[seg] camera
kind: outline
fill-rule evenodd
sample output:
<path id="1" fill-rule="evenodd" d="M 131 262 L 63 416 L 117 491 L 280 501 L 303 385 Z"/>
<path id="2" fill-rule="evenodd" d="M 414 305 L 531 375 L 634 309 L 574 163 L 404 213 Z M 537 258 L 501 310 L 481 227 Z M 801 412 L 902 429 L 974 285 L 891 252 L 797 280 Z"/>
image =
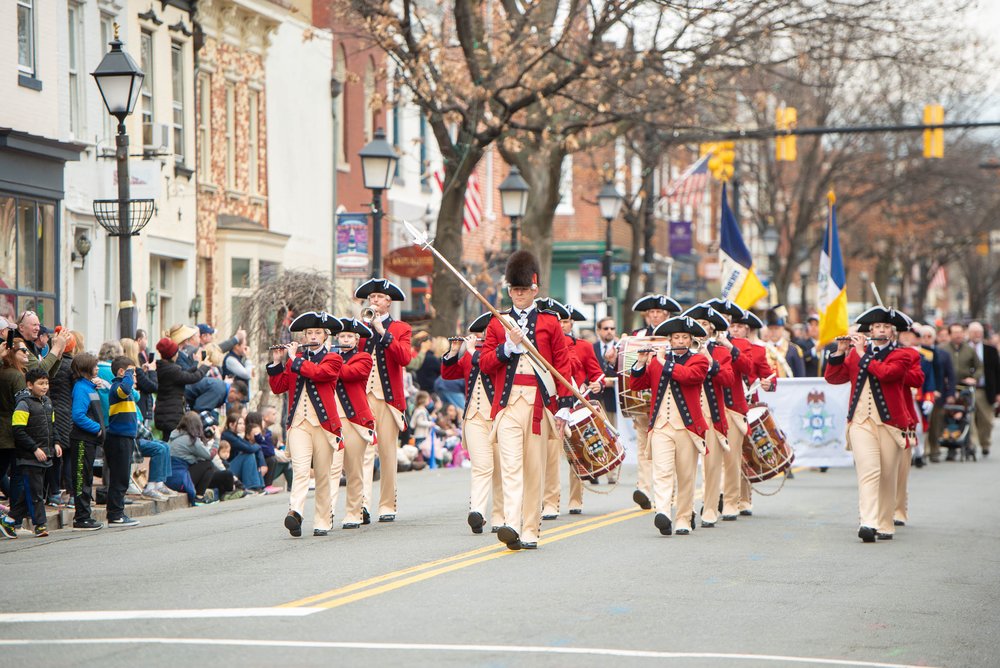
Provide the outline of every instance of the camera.
<path id="1" fill-rule="evenodd" d="M 204 436 L 208 439 L 214 439 L 216 434 L 216 428 L 218 425 L 218 420 L 212 411 L 207 411 L 207 410 L 200 413 Z"/>

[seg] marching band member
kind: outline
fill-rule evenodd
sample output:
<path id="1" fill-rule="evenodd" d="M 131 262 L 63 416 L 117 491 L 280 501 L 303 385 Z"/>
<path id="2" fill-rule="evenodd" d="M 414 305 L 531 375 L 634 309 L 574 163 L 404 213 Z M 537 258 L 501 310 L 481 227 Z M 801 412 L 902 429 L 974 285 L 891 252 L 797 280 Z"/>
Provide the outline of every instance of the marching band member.
<path id="1" fill-rule="evenodd" d="M 777 375 L 769 362 L 766 344 L 759 338 L 758 334 L 764 327 L 763 321 L 751 311 L 745 310 L 746 316 L 738 322 L 734 320 L 730 329 L 735 337 L 743 337 L 749 342 L 748 351 L 753 368 L 752 372 L 745 377 L 744 381 L 748 387 L 759 381 L 760 388 L 765 391 L 774 391 L 777 386 Z M 739 472 L 740 484 L 740 493 L 738 505 L 739 516 L 749 517 L 753 515 L 752 506 L 752 488 L 749 481 Z M 758 397 L 754 391 L 748 399 L 751 403 L 758 403 Z M 724 515 L 723 519 L 728 520 L 731 516 L 734 520 L 736 516 Z M 740 456 L 742 462 L 742 452 Z"/>
<path id="2" fill-rule="evenodd" d="M 410 325 L 404 322 L 393 320 L 389 313 L 392 301 L 405 301 L 405 296 L 399 287 L 387 279 L 372 278 L 357 288 L 355 298 L 368 300 L 368 304 L 375 314 L 370 324 L 374 336 L 362 338 L 357 346 L 373 357 L 373 367 L 367 386 L 368 401 L 376 423 L 376 442 L 380 465 L 379 522 L 393 522 L 397 511 L 397 495 L 396 480 L 399 433 L 406 428 L 404 418 L 406 407 L 403 385 L 403 371 L 413 356 L 410 341 L 412 333 Z M 365 461 L 365 500 L 370 503 L 374 470 L 373 455 L 367 454 Z"/>
<path id="3" fill-rule="evenodd" d="M 367 386 L 373 364 L 372 355 L 357 348 L 360 338 L 371 338 L 373 333 L 365 324 L 354 318 L 341 318 L 342 330 L 337 336 L 344 362 L 336 386 L 336 406 L 343 426 L 342 435 L 344 446 L 342 466 L 347 478 L 344 529 L 357 529 L 363 520 L 362 512 L 364 500 L 364 463 L 366 453 L 374 450 L 375 432 L 375 420 L 368 403 Z M 335 461 L 331 477 L 337 489 L 332 495 L 332 502 L 335 507 L 339 487 L 340 473 Z"/>
<path id="4" fill-rule="evenodd" d="M 767 311 L 767 323 L 765 345 L 769 364 L 778 378 L 791 377 L 800 377 L 805 375 L 804 357 L 800 348 L 789 340 L 788 332 L 785 328 L 788 312 L 785 306 L 780 304 Z"/>
<path id="5" fill-rule="evenodd" d="M 637 487 L 633 494 L 633 500 L 641 509 L 652 509 L 652 459 L 648 442 L 649 424 L 645 417 L 635 417 L 634 428 L 637 438 Z M 681 307 L 675 300 L 663 294 L 651 294 L 641 298 L 632 305 L 633 312 L 643 312 L 647 326 L 633 331 L 631 336 L 651 336 L 654 328 L 666 320 L 671 313 L 680 313 Z M 619 382 L 629 382 L 624 377 Z"/>
<path id="6" fill-rule="evenodd" d="M 304 339 L 302 351 L 298 342 L 293 342 L 273 351 L 272 362 L 267 368 L 271 390 L 276 394 L 288 393 L 287 444 L 292 463 L 293 477 L 288 512 L 283 524 L 293 537 L 301 537 L 301 528 L 311 466 L 315 471 L 314 536 L 326 536 L 331 527 L 331 469 L 335 452 L 341 448 L 341 424 L 335 405 L 335 387 L 343 362 L 341 356 L 326 349 L 327 333 L 338 333 L 342 328 L 341 322 L 325 312 L 306 312 L 295 318 L 290 325 L 291 332 L 303 332 Z M 282 358 L 287 355 L 287 361 L 282 365 Z"/>
<path id="7" fill-rule="evenodd" d="M 725 399 L 725 391 L 732 388 L 735 377 L 733 372 L 731 351 L 736 349 L 726 336 L 716 339 L 716 333 L 726 331 L 729 325 L 725 318 L 711 306 L 703 303 L 690 308 L 682 314 L 693 319 L 709 333 L 701 351 L 711 358 L 711 365 L 703 387 L 701 402 L 702 411 L 709 426 L 706 436 L 706 451 L 703 455 L 703 506 L 701 512 L 701 527 L 714 527 L 719 517 L 719 508 L 717 502 L 720 493 L 723 462 L 734 447 L 742 447 L 742 439 L 731 444 L 728 440 L 729 423 Z"/>
<path id="8" fill-rule="evenodd" d="M 904 379 L 904 401 L 910 421 L 909 446 L 915 449 L 920 445 L 915 429 L 919 418 L 914 396 L 922 396 L 924 384 L 933 374 L 933 370 L 919 348 L 919 335 L 914 329 L 915 325 L 911 322 L 909 327 L 898 332 L 897 339 L 900 351 L 910 355 L 910 367 Z M 899 455 L 896 489 L 896 497 L 893 516 L 893 526 L 904 526 L 908 518 L 908 479 L 912 461 L 912 452 L 908 451 Z"/>
<path id="9" fill-rule="evenodd" d="M 900 450 L 907 447 L 910 418 L 905 406 L 905 384 L 908 374 L 914 381 L 923 371 L 913 371 L 913 357 L 894 343 L 896 331 L 909 328 L 909 319 L 892 309 L 876 306 L 863 313 L 856 321 L 858 325 L 868 325 L 873 338 L 869 345 L 864 334 L 858 333 L 851 335 L 849 340 L 840 340 L 824 371 L 825 379 L 832 384 L 851 383 L 851 395 L 848 416 L 847 442 L 854 456 L 859 488 L 859 536 L 865 543 L 892 539 L 894 532 L 893 515 L 896 503 L 896 487 Z"/>
<path id="10" fill-rule="evenodd" d="M 689 351 L 693 337 L 704 337 L 708 333 L 691 318 L 676 317 L 663 322 L 653 330 L 653 336 L 669 336 L 671 349 L 668 354 L 664 351 L 651 358 L 650 352 L 640 352 L 630 372 L 630 387 L 635 390 L 650 389 L 654 392 L 650 410 L 649 447 L 652 453 L 654 502 L 656 509 L 654 525 L 662 535 L 671 535 L 673 526 L 670 516 L 670 503 L 676 473 L 677 487 L 676 534 L 687 535 L 692 528 L 695 483 L 698 452 L 704 452 L 704 438 L 708 428 L 701 411 L 700 395 L 711 366 L 707 354 L 694 354 Z"/>
<path id="11" fill-rule="evenodd" d="M 492 313 L 485 313 L 476 318 L 467 328 L 473 335 L 463 340 L 453 340 L 449 352 L 442 357 L 441 377 L 448 380 L 464 378 L 466 382 L 465 390 L 466 404 L 463 419 L 462 437 L 471 461 L 470 511 L 468 515 L 468 524 L 474 534 L 482 534 L 491 492 L 493 501 L 491 520 L 494 533 L 504 522 L 499 446 L 491 436 L 493 426 L 492 411 L 495 389 L 492 379 L 489 375 L 481 372 L 480 361 L 483 339 L 475 336 L 483 333 L 492 317 Z"/>
<path id="12" fill-rule="evenodd" d="M 499 445 L 503 487 L 505 521 L 496 535 L 511 550 L 536 549 L 540 528 L 541 496 L 541 476 L 545 447 L 550 427 L 563 434 L 573 399 L 568 388 L 553 383 L 551 373 L 527 354 L 521 341 L 529 340 L 542 356 L 565 378 L 571 377 L 571 364 L 564 337 L 556 316 L 538 310 L 533 302 L 537 294 L 538 260 L 529 252 L 520 249 L 510 256 L 504 273 L 513 307 L 507 314 L 518 326 L 509 332 L 495 317 L 488 325 L 479 364 L 483 372 L 492 376 L 496 389 L 492 411 L 494 422 L 493 433 Z M 546 407 L 553 396 L 557 396 L 558 412 L 553 417 Z"/>

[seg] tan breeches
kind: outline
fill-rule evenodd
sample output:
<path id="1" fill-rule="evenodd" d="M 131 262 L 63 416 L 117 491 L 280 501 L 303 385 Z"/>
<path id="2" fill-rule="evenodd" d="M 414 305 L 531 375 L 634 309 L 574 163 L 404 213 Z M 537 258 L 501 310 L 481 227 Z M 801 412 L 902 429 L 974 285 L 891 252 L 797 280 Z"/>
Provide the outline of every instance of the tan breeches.
<path id="1" fill-rule="evenodd" d="M 390 406 L 385 402 L 369 395 L 368 400 L 376 422 L 377 451 L 380 462 L 380 482 L 379 515 L 393 514 L 397 512 L 396 484 L 397 466 L 397 453 L 399 437 L 399 428 Z M 374 470 L 374 452 L 365 457 L 364 484 L 364 504 L 369 504 L 371 500 Z"/>
<path id="2" fill-rule="evenodd" d="M 894 510 L 894 520 L 899 520 L 904 522 L 908 522 L 908 479 L 912 463 L 911 454 L 911 450 L 907 449 L 899 451 L 898 458 L 896 488 L 896 500 Z"/>
<path id="3" fill-rule="evenodd" d="M 550 437 L 546 442 L 545 447 L 543 496 L 542 503 L 542 516 L 559 515 L 560 509 L 561 491 L 559 477 L 563 446 L 559 438 Z"/>
<path id="4" fill-rule="evenodd" d="M 372 452 L 373 459 L 374 448 L 350 425 L 345 422 L 343 429 L 344 439 L 343 469 L 346 474 L 347 482 L 344 523 L 361 523 L 361 511 L 364 501 L 364 486 L 365 456 L 368 451 Z M 334 481 L 339 483 L 339 479 L 335 477 Z"/>
<path id="5" fill-rule="evenodd" d="M 690 433 L 685 429 L 675 429 L 669 425 L 649 432 L 649 442 L 652 458 L 653 495 L 656 512 L 670 516 L 671 498 L 676 480 L 677 487 L 675 524 L 677 528 L 690 528 L 694 502 L 694 493 L 698 456 L 698 452 Z"/>
<path id="6" fill-rule="evenodd" d="M 723 461 L 727 453 L 723 449 L 717 433 L 714 428 L 710 428 L 706 435 L 706 452 L 702 457 L 703 485 L 703 507 L 701 516 L 703 521 L 714 523 L 719 519 L 718 502 L 721 484 Z"/>
<path id="7" fill-rule="evenodd" d="M 330 475 L 336 443 L 335 436 L 321 427 L 303 421 L 288 430 L 287 440 L 293 473 L 292 487 L 289 500 L 289 508 L 304 517 L 304 508 L 309 486 L 310 468 L 315 468 L 314 529 L 329 530 L 331 526 L 331 482 Z"/>
<path id="8" fill-rule="evenodd" d="M 540 531 L 543 457 L 549 430 L 547 419 L 542 420 L 540 436 L 532 434 L 532 420 L 533 406 L 523 399 L 519 399 L 498 413 L 495 423 L 496 437 L 499 447 L 502 478 L 504 523 L 517 531 L 524 542 L 537 542 Z"/>
<path id="9" fill-rule="evenodd" d="M 731 450 L 723 456 L 723 475 L 724 481 L 722 514 L 728 516 L 736 516 L 740 510 L 741 488 L 743 483 L 742 466 L 742 450 L 745 427 L 745 417 L 727 410 L 728 432 L 727 436 Z M 746 500 L 749 507 L 749 492 Z"/>
<path id="10" fill-rule="evenodd" d="M 858 424 L 848 424 L 849 440 L 854 457 L 858 482 L 860 526 L 875 528 L 878 532 L 892 534 L 894 530 L 893 523 L 893 514 L 896 504 L 896 487 L 898 475 L 898 458 L 901 450 L 887 428 L 867 420 Z"/>
<path id="11" fill-rule="evenodd" d="M 652 482 L 652 461 L 649 443 L 649 421 L 647 416 L 634 418 L 633 425 L 636 433 L 637 441 L 637 488 L 649 498 L 653 499 Z"/>
<path id="12" fill-rule="evenodd" d="M 499 451 L 497 442 L 491 442 L 490 435 L 492 423 L 478 416 L 464 422 L 463 429 L 463 442 L 471 461 L 470 512 L 478 512 L 484 518 L 491 517 L 492 526 L 499 526 L 504 523 L 502 482 Z M 492 514 L 487 516 L 491 491 L 493 502 Z"/>

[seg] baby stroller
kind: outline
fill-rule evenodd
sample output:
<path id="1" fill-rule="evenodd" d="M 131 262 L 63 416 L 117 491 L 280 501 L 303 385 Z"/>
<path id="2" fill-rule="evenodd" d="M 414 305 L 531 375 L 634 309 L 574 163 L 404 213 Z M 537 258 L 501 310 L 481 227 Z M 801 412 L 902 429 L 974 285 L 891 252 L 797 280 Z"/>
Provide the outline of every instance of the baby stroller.
<path id="1" fill-rule="evenodd" d="M 961 386 L 953 403 L 948 403 L 943 406 L 944 416 L 944 424 L 939 442 L 942 447 L 948 448 L 947 461 L 955 461 L 960 454 L 961 461 L 976 460 L 976 454 L 971 437 L 971 430 L 975 408 L 975 388 L 970 386 Z"/>

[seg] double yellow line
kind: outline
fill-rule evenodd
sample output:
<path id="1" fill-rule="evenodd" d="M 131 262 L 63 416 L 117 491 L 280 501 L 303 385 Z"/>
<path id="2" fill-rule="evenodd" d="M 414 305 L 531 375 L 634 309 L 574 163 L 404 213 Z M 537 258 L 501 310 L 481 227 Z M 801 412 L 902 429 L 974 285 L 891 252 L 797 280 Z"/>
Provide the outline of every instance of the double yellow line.
<path id="1" fill-rule="evenodd" d="M 441 575 L 481 563 L 515 554 L 500 543 L 395 571 L 280 605 L 281 608 L 298 607 L 333 608 L 375 596 Z M 554 529 L 545 531 L 544 536 L 539 542 L 541 547 L 564 539 L 647 514 L 651 511 L 629 508 L 560 526 Z"/>

